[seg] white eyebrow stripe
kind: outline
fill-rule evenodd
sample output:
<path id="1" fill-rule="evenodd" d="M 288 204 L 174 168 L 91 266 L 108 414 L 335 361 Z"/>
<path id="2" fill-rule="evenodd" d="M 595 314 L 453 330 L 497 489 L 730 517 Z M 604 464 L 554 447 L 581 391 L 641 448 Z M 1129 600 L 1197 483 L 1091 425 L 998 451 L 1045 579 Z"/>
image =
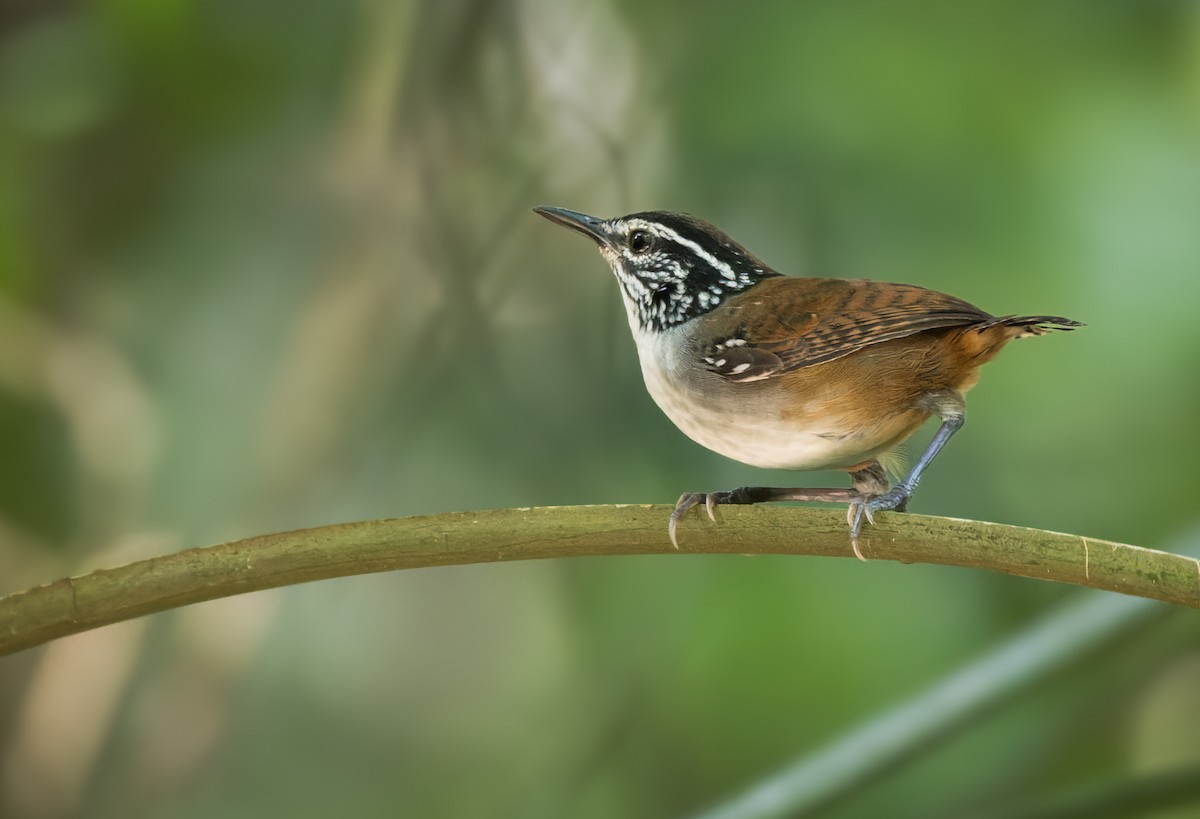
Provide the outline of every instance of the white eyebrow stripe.
<path id="1" fill-rule="evenodd" d="M 656 223 L 645 223 L 644 229 L 664 239 L 675 242 L 689 249 L 715 269 L 719 271 L 723 279 L 734 285 L 739 284 L 739 277 L 730 266 L 718 259 L 695 242 L 684 238 L 671 229 Z"/>

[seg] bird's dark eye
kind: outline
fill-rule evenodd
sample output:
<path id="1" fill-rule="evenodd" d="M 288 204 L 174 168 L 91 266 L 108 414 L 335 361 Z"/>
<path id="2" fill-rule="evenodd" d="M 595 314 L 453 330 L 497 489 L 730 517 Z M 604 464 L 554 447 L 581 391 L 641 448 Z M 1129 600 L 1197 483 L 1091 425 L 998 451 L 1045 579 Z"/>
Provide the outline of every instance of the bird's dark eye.
<path id="1" fill-rule="evenodd" d="M 629 247 L 632 252 L 636 254 L 643 254 L 649 251 L 653 244 L 653 238 L 651 234 L 643 230 L 635 230 L 630 235 L 628 241 Z"/>

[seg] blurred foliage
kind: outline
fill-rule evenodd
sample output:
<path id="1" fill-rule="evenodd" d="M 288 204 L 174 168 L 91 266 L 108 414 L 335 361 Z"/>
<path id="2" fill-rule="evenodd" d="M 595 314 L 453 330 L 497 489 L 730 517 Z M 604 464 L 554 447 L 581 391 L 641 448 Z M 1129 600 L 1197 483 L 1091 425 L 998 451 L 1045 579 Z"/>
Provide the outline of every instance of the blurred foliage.
<path id="1" fill-rule="evenodd" d="M 645 397 L 616 291 L 594 251 L 528 213 L 538 203 L 609 215 L 654 207 L 691 211 L 714 221 L 784 272 L 902 280 L 952 292 L 995 312 L 1056 312 L 1089 322 L 1085 331 L 1016 344 L 990 366 L 969 401 L 969 423 L 923 481 L 915 511 L 990 519 L 1154 546 L 1196 518 L 1200 443 L 1200 6 L 1193 2 L 764 2 L 736 11 L 732 4 L 562 0 L 337 1 L 101 0 L 88 4 L 6 0 L 0 21 L 0 592 L 172 548 L 337 520 L 513 505 L 672 500 L 682 491 L 798 479 L 729 463 L 685 440 Z M 462 817 L 669 816 L 700 808 L 929 684 L 1072 590 L 955 570 L 786 559 L 644 558 L 480 567 L 352 579 L 214 603 L 61 642 L 0 664 L 0 812 L 5 816 L 393 815 Z M 835 813 L 839 816 L 932 815 L 1196 760 L 1200 710 L 1196 620 L 1179 617 L 1004 710 L 969 736 L 929 753 Z"/>

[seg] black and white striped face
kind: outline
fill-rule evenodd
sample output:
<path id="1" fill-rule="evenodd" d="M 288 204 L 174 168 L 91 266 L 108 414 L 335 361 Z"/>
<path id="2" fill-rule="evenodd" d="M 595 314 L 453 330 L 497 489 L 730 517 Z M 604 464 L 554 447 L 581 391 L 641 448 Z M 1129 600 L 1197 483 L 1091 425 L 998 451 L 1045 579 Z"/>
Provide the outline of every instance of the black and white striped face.
<path id="1" fill-rule="evenodd" d="M 605 220 L 556 208 L 537 208 L 539 214 L 593 238 L 616 275 L 631 316 L 642 329 L 661 331 L 709 312 L 730 296 L 746 289 L 765 277 L 777 275 L 751 254 L 715 227 L 688 215 L 663 212 L 646 212 Z"/>

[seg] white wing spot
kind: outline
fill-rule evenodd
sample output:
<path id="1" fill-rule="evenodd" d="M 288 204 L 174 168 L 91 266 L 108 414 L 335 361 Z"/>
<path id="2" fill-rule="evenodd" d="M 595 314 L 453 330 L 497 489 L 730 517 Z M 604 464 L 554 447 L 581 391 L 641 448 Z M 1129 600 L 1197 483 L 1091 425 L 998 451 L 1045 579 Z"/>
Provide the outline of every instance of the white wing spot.
<path id="1" fill-rule="evenodd" d="M 732 374 L 739 374 L 745 371 L 750 368 L 751 364 L 747 362 L 739 364 L 731 369 Z"/>

